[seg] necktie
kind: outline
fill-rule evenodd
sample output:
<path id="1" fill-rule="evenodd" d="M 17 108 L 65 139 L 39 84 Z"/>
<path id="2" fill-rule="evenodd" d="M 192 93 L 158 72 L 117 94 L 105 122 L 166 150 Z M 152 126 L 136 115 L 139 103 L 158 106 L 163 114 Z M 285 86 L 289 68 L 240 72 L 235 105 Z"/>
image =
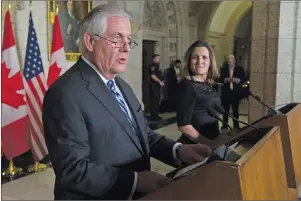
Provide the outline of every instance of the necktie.
<path id="1" fill-rule="evenodd" d="M 234 67 L 231 67 L 229 68 L 230 72 L 230 77 L 232 78 L 233 77 Z M 233 90 L 233 82 L 230 82 L 230 89 Z"/>
<path id="2" fill-rule="evenodd" d="M 124 113 L 125 113 L 126 117 L 131 124 L 131 120 L 129 112 L 127 109 L 125 102 L 122 96 L 121 95 L 116 89 L 114 81 L 110 80 L 107 83 L 107 85 L 110 90 L 115 97 L 118 102 L 120 107 Z"/>

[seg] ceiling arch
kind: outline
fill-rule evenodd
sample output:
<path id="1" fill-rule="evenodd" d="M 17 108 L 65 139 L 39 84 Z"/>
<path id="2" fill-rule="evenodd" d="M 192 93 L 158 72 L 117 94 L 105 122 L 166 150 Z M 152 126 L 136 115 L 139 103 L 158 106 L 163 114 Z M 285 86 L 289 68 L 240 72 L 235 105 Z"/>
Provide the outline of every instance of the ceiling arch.
<path id="1" fill-rule="evenodd" d="M 242 1 L 222 1 L 218 6 L 218 7 L 215 12 L 211 22 L 210 25 L 209 31 L 212 32 L 221 33 L 225 33 L 226 27 L 231 17 L 235 12 L 237 8 L 241 6 L 241 4 L 249 3 L 250 2 Z"/>

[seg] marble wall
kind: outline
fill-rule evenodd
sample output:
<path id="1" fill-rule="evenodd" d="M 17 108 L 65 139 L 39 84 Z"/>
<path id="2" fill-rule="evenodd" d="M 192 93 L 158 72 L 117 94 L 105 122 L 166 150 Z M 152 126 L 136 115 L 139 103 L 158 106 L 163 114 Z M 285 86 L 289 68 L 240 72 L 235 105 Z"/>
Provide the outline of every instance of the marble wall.
<path id="1" fill-rule="evenodd" d="M 301 22 L 300 17 L 301 9 L 299 1 L 253 1 L 252 31 L 251 64 L 250 80 L 251 82 L 251 90 L 254 94 L 259 96 L 261 100 L 270 105 L 280 105 L 295 101 L 301 102 L 301 84 L 300 80 L 301 62 L 300 33 L 300 26 Z M 252 98 L 250 98 L 249 107 L 249 121 L 253 121 L 266 113 L 266 108 L 264 108 Z"/>

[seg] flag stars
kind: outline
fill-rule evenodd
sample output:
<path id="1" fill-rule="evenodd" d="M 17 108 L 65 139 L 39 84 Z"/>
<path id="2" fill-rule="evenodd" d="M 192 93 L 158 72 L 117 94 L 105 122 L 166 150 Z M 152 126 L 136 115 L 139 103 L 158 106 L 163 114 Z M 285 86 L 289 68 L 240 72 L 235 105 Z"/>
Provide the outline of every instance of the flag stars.
<path id="1" fill-rule="evenodd" d="M 31 19 L 29 22 L 29 28 L 27 45 L 27 49 L 25 58 L 24 75 L 25 79 L 28 81 L 34 78 L 39 75 L 39 74 L 44 73 L 43 68 L 42 59 L 38 42 L 36 35 L 37 35 L 34 29 L 32 18 Z"/>

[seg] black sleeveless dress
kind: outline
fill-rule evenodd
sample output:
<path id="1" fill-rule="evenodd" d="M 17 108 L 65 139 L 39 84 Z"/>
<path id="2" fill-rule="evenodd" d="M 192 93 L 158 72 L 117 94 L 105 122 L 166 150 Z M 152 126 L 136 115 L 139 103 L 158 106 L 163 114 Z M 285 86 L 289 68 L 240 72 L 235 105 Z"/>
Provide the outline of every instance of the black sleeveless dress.
<path id="1" fill-rule="evenodd" d="M 207 83 L 198 81 L 184 79 L 179 86 L 180 86 L 177 114 L 177 124 L 180 128 L 180 126 L 192 125 L 200 134 L 210 140 L 214 140 L 219 134 L 219 127 L 218 120 L 209 115 L 205 107 L 208 102 L 215 102 L 215 104 L 221 105 L 221 102 L 219 94 L 216 91 L 213 86 Z M 193 143 L 193 141 L 186 136 L 182 134 L 178 141 L 182 143 Z"/>

